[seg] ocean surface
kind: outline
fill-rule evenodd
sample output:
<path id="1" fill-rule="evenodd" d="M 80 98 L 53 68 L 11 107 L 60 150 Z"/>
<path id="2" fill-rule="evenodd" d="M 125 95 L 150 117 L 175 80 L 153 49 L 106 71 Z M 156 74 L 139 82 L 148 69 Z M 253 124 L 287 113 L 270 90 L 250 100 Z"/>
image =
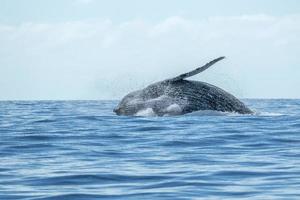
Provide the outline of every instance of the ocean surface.
<path id="1" fill-rule="evenodd" d="M 300 100 L 260 100 L 248 99 L 243 101 L 257 113 L 253 115 L 243 115 L 205 111 L 181 116 L 169 117 L 127 117 L 117 116 L 111 111 L 118 101 L 0 101 L 0 199 L 48 200 L 61 199 L 65 200 L 116 199 L 259 199 L 300 199 Z"/>

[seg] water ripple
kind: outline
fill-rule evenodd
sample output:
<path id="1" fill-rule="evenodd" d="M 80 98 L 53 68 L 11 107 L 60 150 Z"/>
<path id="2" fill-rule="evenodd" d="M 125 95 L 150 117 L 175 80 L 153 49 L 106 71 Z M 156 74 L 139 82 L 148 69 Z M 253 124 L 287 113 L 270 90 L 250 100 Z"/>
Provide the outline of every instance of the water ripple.
<path id="1" fill-rule="evenodd" d="M 251 100 L 245 100 L 247 105 L 257 111 L 255 115 L 241 115 L 225 113 L 200 112 L 182 116 L 170 117 L 129 117 L 115 116 L 112 110 L 117 102 L 113 101 L 6 101 L 0 102 L 0 199 L 48 200 L 57 199 L 136 199 L 300 199 L 300 100 Z"/>

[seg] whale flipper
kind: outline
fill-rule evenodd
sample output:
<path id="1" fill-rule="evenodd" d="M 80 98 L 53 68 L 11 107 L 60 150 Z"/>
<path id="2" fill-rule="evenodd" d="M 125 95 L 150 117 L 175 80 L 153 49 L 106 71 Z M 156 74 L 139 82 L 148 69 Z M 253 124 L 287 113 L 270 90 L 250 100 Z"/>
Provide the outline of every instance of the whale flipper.
<path id="1" fill-rule="evenodd" d="M 224 56 L 222 57 L 220 57 L 213 60 L 203 66 L 191 71 L 180 75 L 174 78 L 170 79 L 168 80 L 172 82 L 173 82 L 177 81 L 182 80 L 195 75 L 204 71 L 217 62 L 225 58 Z"/>

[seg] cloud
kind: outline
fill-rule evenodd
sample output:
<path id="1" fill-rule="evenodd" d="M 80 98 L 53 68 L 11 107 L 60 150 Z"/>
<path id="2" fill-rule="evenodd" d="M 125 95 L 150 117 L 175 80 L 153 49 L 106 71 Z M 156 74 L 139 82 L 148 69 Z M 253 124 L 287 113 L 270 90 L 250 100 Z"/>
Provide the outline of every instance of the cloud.
<path id="1" fill-rule="evenodd" d="M 138 89 L 152 82 L 168 78 L 193 69 L 216 57 L 225 55 L 228 59 L 193 79 L 207 81 L 223 88 L 241 97 L 300 97 L 292 88 L 300 84 L 299 78 L 300 72 L 298 54 L 300 47 L 300 15 L 293 15 L 278 17 L 263 15 L 245 15 L 230 17 L 215 17 L 198 20 L 191 20 L 176 16 L 168 18 L 155 24 L 140 20 L 129 21 L 125 23 L 117 24 L 108 19 L 104 20 L 76 21 L 62 23 L 46 24 L 27 23 L 12 26 L 0 25 L 0 85 L 1 99 L 106 99 L 119 98 L 131 90 Z"/>

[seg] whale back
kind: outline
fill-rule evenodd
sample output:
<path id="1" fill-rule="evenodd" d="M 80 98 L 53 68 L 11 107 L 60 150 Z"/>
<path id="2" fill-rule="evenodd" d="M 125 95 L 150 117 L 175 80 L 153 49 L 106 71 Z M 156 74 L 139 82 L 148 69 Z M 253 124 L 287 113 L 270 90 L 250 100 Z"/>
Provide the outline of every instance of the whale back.
<path id="1" fill-rule="evenodd" d="M 205 82 L 181 80 L 181 81 L 172 82 L 171 84 L 174 91 L 170 91 L 168 95 L 174 98 L 185 98 L 189 102 L 184 106 L 183 112 L 186 113 L 192 112 L 198 110 L 213 110 L 225 112 L 235 112 L 243 114 L 251 113 L 252 111 L 245 106 L 242 102 L 232 95 L 224 90 L 218 87 Z"/>
<path id="2" fill-rule="evenodd" d="M 197 81 L 181 80 L 176 81 L 166 81 L 160 82 L 153 84 L 142 90 L 140 94 L 144 101 L 148 101 L 152 99 L 159 99 L 159 97 L 168 97 L 173 100 L 168 102 L 170 104 L 175 104 L 179 105 L 182 109 L 182 114 L 183 114 L 199 110 L 213 110 L 225 112 L 235 112 L 244 114 L 251 113 L 251 110 L 247 108 L 244 104 L 235 97 L 222 89 L 210 84 L 203 82 Z"/>

